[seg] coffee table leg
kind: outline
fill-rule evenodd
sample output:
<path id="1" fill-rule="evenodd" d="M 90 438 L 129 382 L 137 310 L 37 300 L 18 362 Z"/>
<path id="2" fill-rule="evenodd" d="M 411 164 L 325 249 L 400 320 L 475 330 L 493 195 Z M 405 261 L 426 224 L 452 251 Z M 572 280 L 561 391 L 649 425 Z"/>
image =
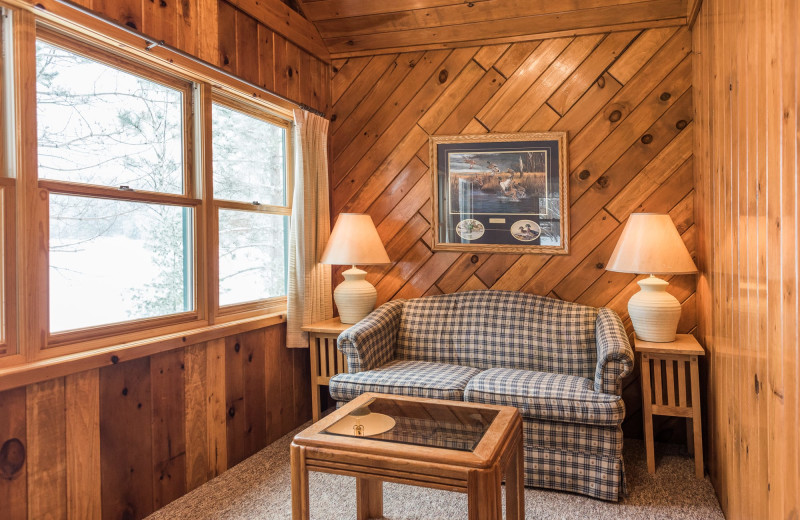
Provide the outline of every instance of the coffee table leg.
<path id="1" fill-rule="evenodd" d="M 290 449 L 291 459 L 291 482 L 292 504 L 292 516 L 293 520 L 309 520 L 309 485 L 308 472 L 305 463 L 304 450 L 302 447 L 292 444 Z"/>
<path id="2" fill-rule="evenodd" d="M 524 451 L 521 437 L 519 437 L 514 455 L 508 466 L 506 477 L 506 520 L 516 520 L 524 518 Z"/>
<path id="3" fill-rule="evenodd" d="M 469 520 L 500 520 L 502 516 L 501 472 L 499 466 L 488 470 L 479 470 L 471 471 L 468 478 L 468 516 Z"/>
<path id="4" fill-rule="evenodd" d="M 364 478 L 357 478 L 357 516 L 358 520 L 367 520 L 371 518 L 381 518 L 383 515 L 383 481 Z"/>

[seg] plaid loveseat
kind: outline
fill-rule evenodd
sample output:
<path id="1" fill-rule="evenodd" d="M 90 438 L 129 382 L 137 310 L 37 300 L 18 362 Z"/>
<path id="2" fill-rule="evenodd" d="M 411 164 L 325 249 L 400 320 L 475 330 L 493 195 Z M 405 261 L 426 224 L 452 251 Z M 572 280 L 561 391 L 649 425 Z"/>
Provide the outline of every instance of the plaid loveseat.
<path id="1" fill-rule="evenodd" d="M 365 391 L 515 406 L 524 418 L 525 485 L 579 493 L 606 500 L 617 501 L 624 487 L 621 423 L 626 413 L 621 395 L 621 379 L 633 369 L 633 354 L 621 321 L 615 312 L 518 292 L 500 291 L 475 291 L 387 302 L 338 337 L 338 347 L 347 357 L 348 371 L 330 379 L 330 395 L 339 402 L 347 402 Z"/>

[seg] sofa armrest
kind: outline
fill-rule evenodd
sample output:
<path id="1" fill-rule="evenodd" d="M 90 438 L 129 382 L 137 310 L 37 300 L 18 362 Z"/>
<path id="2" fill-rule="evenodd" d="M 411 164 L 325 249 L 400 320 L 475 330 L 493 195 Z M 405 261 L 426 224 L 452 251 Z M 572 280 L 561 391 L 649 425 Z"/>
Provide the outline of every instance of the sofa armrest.
<path id="1" fill-rule="evenodd" d="M 596 340 L 598 360 L 595 375 L 594 390 L 598 392 L 617 395 L 621 395 L 622 385 L 622 379 L 633 371 L 634 359 L 633 352 L 621 320 L 613 310 L 606 308 L 601 308 L 596 319 Z"/>
<path id="2" fill-rule="evenodd" d="M 394 356 L 395 346 L 404 300 L 395 300 L 386 303 L 371 312 L 368 316 L 344 331 L 338 336 L 337 347 L 347 357 L 347 368 L 349 373 L 355 373 L 374 369 L 391 360 Z"/>

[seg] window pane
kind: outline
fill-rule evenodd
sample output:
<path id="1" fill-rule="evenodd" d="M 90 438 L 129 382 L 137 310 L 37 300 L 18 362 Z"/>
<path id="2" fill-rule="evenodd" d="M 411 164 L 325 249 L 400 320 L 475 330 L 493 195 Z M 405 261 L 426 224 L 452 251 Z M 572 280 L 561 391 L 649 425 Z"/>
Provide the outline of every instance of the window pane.
<path id="1" fill-rule="evenodd" d="M 54 332 L 190 311 L 194 308 L 193 281 L 192 232 L 193 212 L 191 208 L 50 194 L 50 330 Z"/>
<path id="2" fill-rule="evenodd" d="M 285 129 L 281 127 L 214 103 L 212 111 L 213 184 L 214 198 L 274 205 L 286 205 L 285 172 Z"/>
<path id="3" fill-rule="evenodd" d="M 118 187 L 124 185 L 134 189 L 178 194 L 183 192 L 182 92 L 108 66 L 42 41 L 37 41 L 37 106 L 39 177 L 43 178 Z"/>
<path id="4" fill-rule="evenodd" d="M 221 306 L 286 295 L 286 281 L 288 222 L 288 216 L 220 209 L 219 214 L 219 272 L 220 302 Z"/>

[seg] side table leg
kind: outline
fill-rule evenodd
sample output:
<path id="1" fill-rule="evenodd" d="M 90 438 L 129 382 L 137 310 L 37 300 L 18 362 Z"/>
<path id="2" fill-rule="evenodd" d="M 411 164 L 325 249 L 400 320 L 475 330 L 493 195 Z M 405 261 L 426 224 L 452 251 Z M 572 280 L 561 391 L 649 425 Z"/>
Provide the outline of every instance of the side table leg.
<path id="1" fill-rule="evenodd" d="M 524 452 L 521 431 L 516 445 L 514 454 L 507 469 L 506 476 L 506 520 L 518 520 L 524 518 Z"/>
<path id="2" fill-rule="evenodd" d="M 488 470 L 478 470 L 470 471 L 468 479 L 468 516 L 469 520 L 500 520 L 502 517 L 502 503 L 501 480 L 502 475 L 499 466 Z"/>
<path id="3" fill-rule="evenodd" d="M 292 505 L 292 516 L 293 520 L 309 520 L 309 484 L 308 473 L 305 462 L 304 449 L 292 443 L 290 450 L 291 458 L 291 483 Z"/>
<path id="4" fill-rule="evenodd" d="M 696 477 L 700 479 L 704 478 L 703 456 L 701 408 L 700 403 L 700 392 L 699 375 L 698 360 L 697 356 L 692 356 L 690 365 L 691 374 L 693 426 L 693 432 L 695 464 Z"/>
<path id="5" fill-rule="evenodd" d="M 320 397 L 319 386 L 317 382 L 319 371 L 318 346 L 318 339 L 317 334 L 309 333 L 310 365 L 311 393 L 312 403 L 312 421 L 317 422 L 320 418 L 321 413 L 320 408 Z"/>
<path id="6" fill-rule="evenodd" d="M 381 518 L 383 515 L 383 481 L 364 478 L 357 478 L 356 484 L 357 502 L 357 516 L 358 520 L 368 520 L 372 518 Z"/>
<path id="7" fill-rule="evenodd" d="M 650 376 L 650 359 L 648 355 L 642 354 L 641 359 L 641 372 L 640 377 L 642 385 L 643 407 L 643 413 L 646 454 L 648 470 L 650 474 L 655 474 L 655 463 L 654 454 L 651 391 Z"/>

